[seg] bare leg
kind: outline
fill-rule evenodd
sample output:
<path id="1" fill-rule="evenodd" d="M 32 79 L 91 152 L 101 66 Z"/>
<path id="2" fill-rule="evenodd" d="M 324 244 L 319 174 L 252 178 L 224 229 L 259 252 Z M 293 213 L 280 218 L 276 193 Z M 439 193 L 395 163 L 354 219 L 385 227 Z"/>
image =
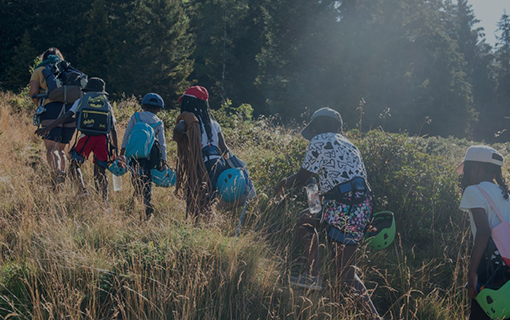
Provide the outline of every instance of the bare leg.
<path id="1" fill-rule="evenodd" d="M 45 139 L 44 141 L 46 149 L 46 155 L 48 163 L 55 174 L 56 174 L 63 170 L 61 170 L 61 162 L 59 148 L 59 143 L 51 140 Z"/>
<path id="2" fill-rule="evenodd" d="M 75 160 L 71 161 L 70 169 L 71 175 L 73 178 L 77 183 L 80 190 L 79 194 L 84 195 L 88 193 L 84 183 L 82 174 L 81 172 L 79 163 Z"/>
<path id="3" fill-rule="evenodd" d="M 309 275 L 314 276 L 318 276 L 319 272 L 319 266 L 318 243 L 318 234 L 316 230 L 316 226 L 318 228 L 319 220 L 314 217 L 310 214 L 308 210 L 304 210 L 301 214 L 298 224 L 298 232 L 300 239 L 305 251 L 305 255 L 307 256 L 307 267 L 306 271 Z"/>
<path id="4" fill-rule="evenodd" d="M 94 177 L 96 190 L 101 193 L 104 200 L 108 200 L 108 180 L 106 176 L 105 169 L 97 164 L 96 162 L 94 165 Z"/>
<path id="5" fill-rule="evenodd" d="M 356 291 L 360 296 L 362 300 L 362 305 L 367 311 L 371 313 L 374 319 L 380 319 L 379 315 L 368 293 L 366 288 L 360 278 L 356 274 L 356 256 L 357 244 L 344 244 L 336 242 L 333 242 L 333 252 L 335 260 L 335 266 L 339 284 L 345 283 Z"/>
<path id="6" fill-rule="evenodd" d="M 59 169 L 61 172 L 65 172 L 66 168 L 66 147 L 69 145 L 67 144 L 59 143 L 58 150 L 59 151 L 60 163 Z"/>

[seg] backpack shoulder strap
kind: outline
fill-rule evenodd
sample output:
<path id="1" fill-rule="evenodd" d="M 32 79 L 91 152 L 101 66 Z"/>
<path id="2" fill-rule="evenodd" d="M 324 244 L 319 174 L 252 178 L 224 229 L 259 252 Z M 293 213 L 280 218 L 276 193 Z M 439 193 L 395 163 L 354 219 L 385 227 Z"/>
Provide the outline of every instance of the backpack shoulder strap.
<path id="1" fill-rule="evenodd" d="M 81 98 L 80 99 L 80 100 L 76 110 L 76 113 L 80 112 L 80 111 L 82 107 L 83 103 L 87 101 L 89 96 L 86 94 Z"/>
<path id="2" fill-rule="evenodd" d="M 492 198 L 488 195 L 486 191 L 482 189 L 478 184 L 477 187 L 482 194 L 489 203 L 492 208 L 495 212 L 502 223 L 510 224 L 502 215 L 501 213 L 495 204 Z"/>
<path id="3" fill-rule="evenodd" d="M 159 121 L 155 123 L 150 125 L 153 129 L 154 127 L 154 129 L 162 124 L 162 121 Z"/>
<path id="4" fill-rule="evenodd" d="M 134 123 L 140 122 L 140 120 L 139 113 L 137 112 L 134 113 L 136 122 Z"/>

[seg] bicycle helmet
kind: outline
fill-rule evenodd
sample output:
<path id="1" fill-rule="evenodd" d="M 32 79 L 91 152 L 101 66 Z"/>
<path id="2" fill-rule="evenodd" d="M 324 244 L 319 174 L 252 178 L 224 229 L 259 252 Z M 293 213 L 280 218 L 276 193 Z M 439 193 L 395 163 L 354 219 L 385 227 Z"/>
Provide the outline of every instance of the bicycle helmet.
<path id="1" fill-rule="evenodd" d="M 477 296 L 476 299 L 478 303 L 488 316 L 492 319 L 506 319 L 510 317 L 510 281 L 507 281 L 501 288 L 497 289 L 493 289 L 485 288 L 480 291 Z"/>
<path id="2" fill-rule="evenodd" d="M 218 178 L 216 185 L 218 193 L 224 201 L 229 202 L 234 202 L 240 199 L 240 197 L 244 194 L 246 187 L 246 180 L 241 168 L 231 168 L 222 172 Z"/>
<path id="3" fill-rule="evenodd" d="M 161 187 L 167 187 L 174 186 L 176 182 L 176 176 L 175 172 L 171 169 L 162 170 L 162 171 L 155 169 L 151 169 L 151 173 L 152 179 L 155 185 Z"/>
<path id="4" fill-rule="evenodd" d="M 128 166 L 126 165 L 127 166 L 123 168 L 119 167 L 118 163 L 118 159 L 115 160 L 115 161 L 108 166 L 108 170 L 113 174 L 116 176 L 121 176 L 127 172 L 128 170 Z"/>
<path id="5" fill-rule="evenodd" d="M 148 106 L 151 107 L 157 107 L 163 109 L 164 109 L 164 101 L 160 95 L 155 93 L 147 93 L 142 99 L 142 103 L 141 101 L 142 107 Z"/>
<path id="6" fill-rule="evenodd" d="M 380 211 L 382 212 L 375 213 L 371 225 L 373 230 L 369 230 L 364 237 L 368 244 L 368 246 L 374 249 L 379 250 L 386 248 L 392 243 L 395 237 L 396 229 L 394 217 L 393 213 L 389 211 Z"/>

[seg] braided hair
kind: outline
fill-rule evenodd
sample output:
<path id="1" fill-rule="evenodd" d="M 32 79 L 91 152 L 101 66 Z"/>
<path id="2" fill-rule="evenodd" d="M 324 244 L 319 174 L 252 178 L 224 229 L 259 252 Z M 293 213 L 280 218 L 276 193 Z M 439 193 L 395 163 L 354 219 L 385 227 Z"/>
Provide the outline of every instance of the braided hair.
<path id="1" fill-rule="evenodd" d="M 212 138 L 211 119 L 213 119 L 210 113 L 210 109 L 208 101 L 201 100 L 190 96 L 183 96 L 181 101 L 180 108 L 181 113 L 186 112 L 190 112 L 194 114 L 198 118 L 200 125 L 200 130 L 202 134 L 205 128 L 205 131 L 209 142 Z"/>
<path id="2" fill-rule="evenodd" d="M 495 164 L 483 162 L 476 162 L 478 165 L 483 168 L 486 172 L 491 174 L 496 183 L 500 188 L 502 192 L 504 199 L 508 200 L 510 197 L 510 193 L 505 179 L 502 173 L 501 167 Z M 462 193 L 468 187 L 467 178 L 465 173 L 462 179 L 461 185 Z M 464 161 L 464 172 L 468 171 L 470 166 L 475 162 L 473 161 Z"/>
<path id="3" fill-rule="evenodd" d="M 182 112 L 175 122 L 178 123 L 182 120 L 186 123 L 187 129 L 187 133 L 181 141 L 178 141 L 178 147 L 176 173 L 177 179 L 175 187 L 175 194 L 182 198 L 186 198 L 187 204 L 187 211 L 186 215 L 191 214 L 193 218 L 199 218 L 200 215 L 209 215 L 210 211 L 211 200 L 210 195 L 212 191 L 212 186 L 202 155 L 200 144 L 199 120 L 193 113 L 187 112 Z"/>
<path id="4" fill-rule="evenodd" d="M 496 182 L 500 188 L 501 188 L 504 199 L 508 200 L 510 195 L 509 193 L 509 189 L 503 176 L 502 173 L 501 167 L 496 165 L 492 165 L 494 168 L 494 177 Z"/>

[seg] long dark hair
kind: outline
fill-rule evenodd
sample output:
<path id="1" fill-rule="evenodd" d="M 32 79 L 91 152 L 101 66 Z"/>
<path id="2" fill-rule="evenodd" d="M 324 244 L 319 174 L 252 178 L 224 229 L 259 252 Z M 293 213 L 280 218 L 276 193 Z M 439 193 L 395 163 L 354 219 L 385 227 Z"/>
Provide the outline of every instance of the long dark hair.
<path id="1" fill-rule="evenodd" d="M 503 176 L 502 171 L 500 166 L 490 163 L 470 161 L 464 161 L 464 174 L 461 183 L 461 188 L 463 193 L 468 186 L 468 178 L 465 172 L 469 171 L 470 167 L 476 163 L 478 165 L 486 172 L 491 174 L 496 183 L 500 188 L 502 192 L 503 197 L 507 200 L 510 198 L 510 194 L 509 189 Z"/>
<path id="2" fill-rule="evenodd" d="M 508 200 L 510 195 L 508 189 L 509 189 L 503 176 L 502 173 L 501 167 L 493 164 L 486 164 L 492 166 L 494 175 L 494 178 L 499 187 L 501 188 L 504 199 Z"/>
<path id="3" fill-rule="evenodd" d="M 203 128 L 205 128 L 206 134 L 209 141 L 210 141 L 212 137 L 211 122 L 213 118 L 210 112 L 208 101 L 201 100 L 196 98 L 184 95 L 182 98 L 180 106 L 181 113 L 184 112 L 190 112 L 196 115 L 199 120 L 201 133 L 203 133 Z"/>

